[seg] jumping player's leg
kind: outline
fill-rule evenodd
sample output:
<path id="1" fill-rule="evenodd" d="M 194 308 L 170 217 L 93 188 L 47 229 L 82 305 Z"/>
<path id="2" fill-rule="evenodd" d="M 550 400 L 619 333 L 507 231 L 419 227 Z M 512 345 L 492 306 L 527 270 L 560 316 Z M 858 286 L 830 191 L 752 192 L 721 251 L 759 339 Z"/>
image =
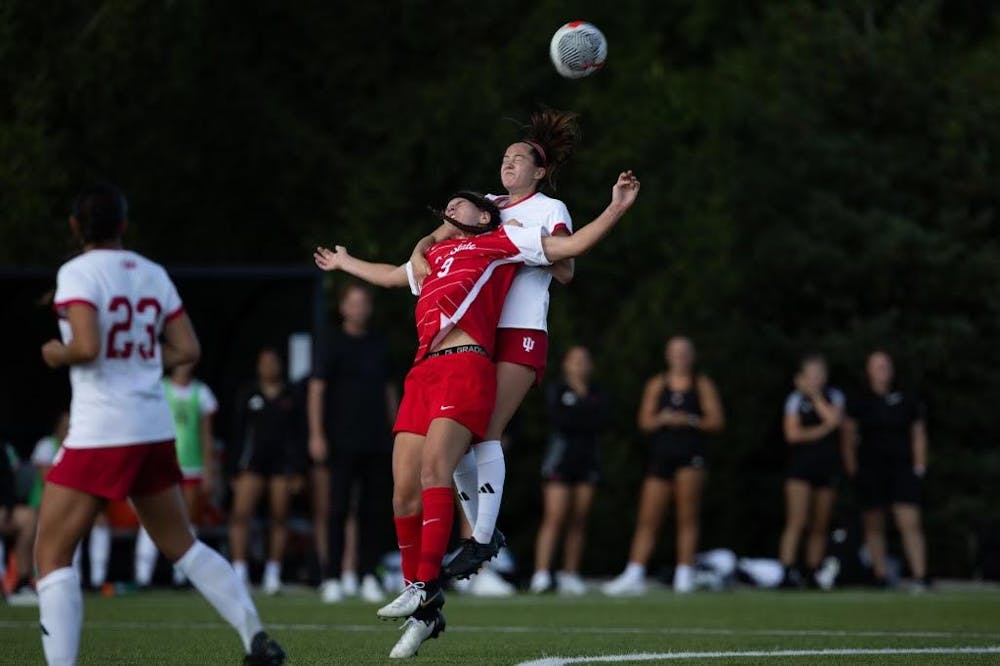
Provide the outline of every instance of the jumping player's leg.
<path id="1" fill-rule="evenodd" d="M 249 526 L 254 511 L 264 489 L 265 480 L 262 476 L 248 471 L 240 472 L 234 483 L 234 495 L 232 511 L 230 518 L 229 535 L 231 558 L 234 568 L 242 581 L 247 583 L 247 549 Z"/>
<path id="2" fill-rule="evenodd" d="M 78 572 L 72 565 L 74 551 L 93 523 L 94 519 L 105 503 L 103 499 L 50 481 L 45 485 L 39 513 L 39 520 L 35 551 L 35 561 L 39 578 L 37 584 L 43 648 L 47 663 L 51 665 L 71 665 L 76 663 L 83 616 L 83 605 Z"/>
<path id="3" fill-rule="evenodd" d="M 393 493 L 393 508 L 394 520 L 402 562 L 402 571 L 405 582 L 410 583 L 417 581 L 418 570 L 420 561 L 422 526 L 422 511 L 420 479 L 424 437 L 416 434 L 403 432 L 396 435 L 392 455 Z"/>
<path id="4" fill-rule="evenodd" d="M 813 493 L 813 517 L 809 527 L 809 534 L 806 549 L 806 564 L 810 571 L 815 571 L 820 565 L 825 554 L 828 537 L 828 531 L 837 492 L 831 487 L 817 487 Z"/>
<path id="5" fill-rule="evenodd" d="M 133 496 L 132 501 L 140 520 L 161 552 L 182 571 L 197 589 L 216 610 L 239 634 L 246 653 L 250 653 L 252 640 L 263 629 L 256 609 L 245 588 L 233 569 L 220 554 L 194 538 L 181 493 L 177 484 L 152 494 Z"/>
<path id="6" fill-rule="evenodd" d="M 809 484 L 801 479 L 787 479 L 785 483 L 786 519 L 779 546 L 779 558 L 786 571 L 795 565 L 798 558 L 799 543 L 807 522 L 811 490 Z"/>
<path id="7" fill-rule="evenodd" d="M 454 518 L 454 504 L 451 483 L 454 471 L 460 459 L 468 447 L 472 437 L 471 430 L 457 421 L 446 418 L 438 418 L 431 421 L 422 451 L 420 476 L 423 511 L 421 542 L 421 559 L 418 571 L 418 580 L 427 582 L 436 580 L 440 574 L 440 565 L 448 545 Z M 480 513 L 484 504 L 480 502 Z"/>

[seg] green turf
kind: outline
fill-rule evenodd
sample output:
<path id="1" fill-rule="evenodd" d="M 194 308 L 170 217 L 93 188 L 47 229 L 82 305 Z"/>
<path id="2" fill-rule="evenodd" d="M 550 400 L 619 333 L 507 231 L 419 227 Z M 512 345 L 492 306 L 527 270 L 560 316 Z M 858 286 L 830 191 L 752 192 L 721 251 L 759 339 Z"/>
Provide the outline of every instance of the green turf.
<path id="1" fill-rule="evenodd" d="M 448 629 L 440 639 L 427 642 L 415 662 L 426 664 L 512 664 L 548 656 L 577 657 L 646 652 L 777 650 L 847 648 L 918 648 L 968 646 L 1000 646 L 1000 591 L 939 592 L 918 596 L 892 592 L 785 593 L 742 591 L 677 597 L 660 591 L 640 599 L 609 599 L 595 595 L 574 599 L 525 595 L 503 600 L 468 599 L 451 594 L 447 603 Z M 189 592 L 154 592 L 111 598 L 86 596 L 86 617 L 80 657 L 80 664 L 199 664 L 240 663 L 240 649 L 235 635 L 196 594 Z M 394 624 L 376 621 L 373 607 L 354 601 L 332 606 L 321 605 L 314 593 L 301 591 L 274 598 L 256 597 L 263 618 L 289 653 L 291 664 L 383 664 L 398 635 Z M 0 664 L 41 664 L 36 609 L 0 607 Z M 753 657 L 700 660 L 705 664 L 774 662 L 783 664 L 846 663 L 928 664 L 932 663 L 973 664 L 1000 663 L 1000 654 L 980 655 L 817 656 L 770 658 Z"/>

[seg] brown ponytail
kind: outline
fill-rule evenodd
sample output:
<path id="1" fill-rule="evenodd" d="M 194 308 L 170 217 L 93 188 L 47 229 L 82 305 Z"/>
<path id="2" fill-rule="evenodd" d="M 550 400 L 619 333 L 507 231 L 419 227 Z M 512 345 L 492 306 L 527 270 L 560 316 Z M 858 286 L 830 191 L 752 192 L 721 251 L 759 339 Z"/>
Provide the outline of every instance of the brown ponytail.
<path id="1" fill-rule="evenodd" d="M 572 153 L 580 139 L 581 133 L 578 120 L 580 114 L 545 108 L 532 114 L 529 122 L 524 128 L 524 142 L 531 146 L 535 165 L 546 169 L 545 180 L 552 189 L 556 190 L 555 173 Z"/>

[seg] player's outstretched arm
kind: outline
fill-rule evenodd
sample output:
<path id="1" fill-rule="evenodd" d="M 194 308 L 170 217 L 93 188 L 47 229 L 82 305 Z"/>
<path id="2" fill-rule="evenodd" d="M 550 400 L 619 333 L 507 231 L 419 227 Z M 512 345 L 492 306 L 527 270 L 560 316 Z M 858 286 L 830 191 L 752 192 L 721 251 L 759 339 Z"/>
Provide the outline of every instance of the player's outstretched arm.
<path id="1" fill-rule="evenodd" d="M 314 253 L 314 259 L 318 267 L 326 271 L 340 270 L 371 284 L 383 287 L 408 287 L 409 283 L 405 267 L 365 261 L 349 255 L 345 247 L 337 246 L 332 250 L 319 246 Z"/>
<path id="2" fill-rule="evenodd" d="M 636 200 L 640 187 L 640 182 L 631 171 L 621 172 L 612 191 L 612 200 L 608 207 L 594 220 L 580 229 L 571 236 L 550 236 L 542 239 L 542 245 L 547 259 L 552 262 L 579 256 L 591 249 L 614 227 Z"/>

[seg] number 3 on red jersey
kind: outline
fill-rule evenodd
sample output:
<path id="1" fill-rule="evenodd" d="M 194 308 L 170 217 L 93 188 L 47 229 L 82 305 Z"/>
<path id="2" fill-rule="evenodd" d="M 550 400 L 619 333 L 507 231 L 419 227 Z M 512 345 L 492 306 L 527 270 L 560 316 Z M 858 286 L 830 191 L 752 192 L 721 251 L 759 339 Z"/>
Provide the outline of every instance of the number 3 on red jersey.
<path id="1" fill-rule="evenodd" d="M 154 298 L 141 298 L 134 305 L 126 296 L 114 296 L 108 306 L 109 312 L 117 318 L 108 331 L 106 350 L 106 357 L 113 359 L 127 359 L 131 357 L 134 349 L 138 351 L 139 356 L 144 360 L 150 360 L 156 356 L 157 334 L 156 326 L 162 312 L 161 304 Z M 145 340 L 136 346 L 132 337 L 133 314 L 149 320 L 145 325 Z"/>

